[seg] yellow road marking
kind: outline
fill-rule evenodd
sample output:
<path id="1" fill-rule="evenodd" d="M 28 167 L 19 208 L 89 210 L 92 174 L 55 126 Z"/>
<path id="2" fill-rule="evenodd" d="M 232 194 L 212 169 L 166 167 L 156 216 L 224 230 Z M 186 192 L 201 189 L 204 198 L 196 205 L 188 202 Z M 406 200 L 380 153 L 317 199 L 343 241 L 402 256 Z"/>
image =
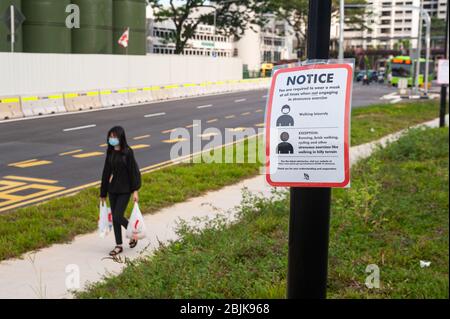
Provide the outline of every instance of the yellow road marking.
<path id="1" fill-rule="evenodd" d="M 129 146 L 134 150 L 136 150 L 145 148 L 149 148 L 150 146 L 151 145 L 143 144 L 139 144 L 141 145 L 137 145 Z"/>
<path id="2" fill-rule="evenodd" d="M 236 128 L 229 128 L 228 130 L 232 132 L 242 132 L 246 130 L 247 129 L 243 127 L 240 127 Z"/>
<path id="3" fill-rule="evenodd" d="M 232 119 L 236 117 L 235 115 L 228 115 L 230 116 L 226 116 L 225 119 Z"/>
<path id="4" fill-rule="evenodd" d="M 9 175 L 4 177 L 6 179 L 10 179 L 24 181 L 40 183 L 55 184 L 59 182 L 56 180 L 45 179 L 39 178 L 25 177 L 19 176 Z"/>
<path id="5" fill-rule="evenodd" d="M 59 156 L 71 155 L 74 154 L 79 153 L 83 151 L 82 149 L 77 149 L 79 150 L 67 151 L 69 152 L 60 153 Z"/>
<path id="6" fill-rule="evenodd" d="M 208 124 L 213 123 L 220 121 L 216 118 L 217 119 L 212 119 L 207 121 L 207 123 L 210 123 Z"/>
<path id="7" fill-rule="evenodd" d="M 256 112 L 254 113 L 260 113 L 264 111 L 262 109 L 258 109 L 254 111 Z"/>
<path id="8" fill-rule="evenodd" d="M 187 125 L 186 128 L 189 128 L 198 127 L 198 124 L 190 124 L 192 125 Z"/>
<path id="9" fill-rule="evenodd" d="M 33 159 L 34 160 L 29 160 L 21 162 L 9 164 L 8 166 L 12 167 L 23 168 L 33 167 L 38 166 L 47 165 L 52 163 L 52 161 L 41 160 Z"/>
<path id="10" fill-rule="evenodd" d="M 254 125 L 257 127 L 265 127 L 265 123 L 260 123 L 258 124 Z"/>
<path id="11" fill-rule="evenodd" d="M 187 139 L 185 138 L 177 138 L 175 139 L 163 140 L 162 143 L 173 144 L 175 143 L 187 141 Z"/>
<path id="12" fill-rule="evenodd" d="M 102 144 L 98 146 L 100 147 L 106 147 L 109 145 L 105 143 L 106 144 Z"/>
<path id="13" fill-rule="evenodd" d="M 224 144 L 219 146 L 204 150 L 181 157 L 174 160 L 170 160 L 158 163 L 141 169 L 141 173 L 150 173 L 158 170 L 176 165 L 187 159 L 198 155 L 210 151 L 235 144 L 243 141 L 250 138 L 256 138 L 264 134 L 260 133 L 237 141 Z M 73 194 L 78 191 L 91 187 L 98 186 L 100 185 L 100 180 L 95 182 L 89 183 L 68 189 L 66 189 L 59 191 L 37 198 L 30 199 L 25 201 L 21 201 L 12 205 L 6 207 L 0 208 L 0 212 L 9 210 L 20 207 L 40 201 L 43 201 L 67 194 Z"/>
<path id="14" fill-rule="evenodd" d="M 168 130 L 165 130 L 160 133 L 165 134 L 171 133 L 176 131 L 176 129 L 172 129 Z"/>
<path id="15" fill-rule="evenodd" d="M 38 197 L 64 189 L 64 187 L 36 184 L 29 184 L 23 186 L 8 190 L 8 191 L 0 193 L 0 199 L 5 199 L 5 201 L 0 202 L 0 207 L 8 206 L 17 202 L 21 202 L 33 198 Z M 31 194 L 23 196 L 24 195 L 13 195 L 15 193 L 29 189 L 37 189 L 42 191 L 35 192 Z"/>
<path id="16" fill-rule="evenodd" d="M 133 139 L 135 140 L 139 140 L 151 137 L 151 135 L 144 135 L 142 136 L 134 137 Z"/>
<path id="17" fill-rule="evenodd" d="M 202 134 L 198 135 L 198 137 L 203 138 L 209 138 L 215 136 L 219 135 L 217 134 L 219 133 L 209 133 L 205 134 Z"/>
<path id="18" fill-rule="evenodd" d="M 22 182 L 8 181 L 4 180 L 0 180 L 0 185 L 5 185 L 1 187 L 0 186 L 0 191 L 2 191 L 16 187 L 21 186 L 26 184 Z"/>
<path id="19" fill-rule="evenodd" d="M 242 116 L 246 116 L 251 114 L 251 112 L 245 112 L 241 114 Z"/>
<path id="20" fill-rule="evenodd" d="M 86 153 L 75 155 L 72 156 L 75 158 L 86 158 L 100 156 L 105 154 L 102 152 L 89 152 L 91 153 Z"/>

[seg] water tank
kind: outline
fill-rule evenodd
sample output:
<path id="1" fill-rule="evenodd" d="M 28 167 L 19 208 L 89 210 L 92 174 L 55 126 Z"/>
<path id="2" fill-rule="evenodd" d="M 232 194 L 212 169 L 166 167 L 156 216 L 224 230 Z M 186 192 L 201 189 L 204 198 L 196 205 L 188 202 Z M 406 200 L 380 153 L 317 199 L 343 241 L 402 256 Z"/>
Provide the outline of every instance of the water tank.
<path id="1" fill-rule="evenodd" d="M 116 54 L 146 55 L 146 0 L 113 0 L 113 22 L 114 26 L 113 45 L 113 52 Z M 118 44 L 118 40 L 128 27 L 130 28 L 130 34 L 128 51 Z"/>
<path id="2" fill-rule="evenodd" d="M 66 27 L 66 19 L 69 13 L 66 13 L 66 9 L 70 4 L 71 0 L 22 0 L 22 6 L 23 12 L 26 18 L 23 28 L 23 51 L 37 53 L 71 53 L 71 29 Z"/>
<path id="3" fill-rule="evenodd" d="M 10 31 L 9 29 L 3 20 L 4 15 L 10 10 L 10 6 L 12 5 L 16 6 L 21 11 L 21 0 L 0 0 L 0 52 L 11 52 Z M 20 27 L 16 30 L 15 37 L 15 41 L 14 52 L 22 52 L 22 27 Z"/>
<path id="4" fill-rule="evenodd" d="M 80 9 L 80 29 L 72 29 L 72 53 L 97 54 L 113 54 L 113 0 L 72 0 L 72 3 L 78 5 Z"/>

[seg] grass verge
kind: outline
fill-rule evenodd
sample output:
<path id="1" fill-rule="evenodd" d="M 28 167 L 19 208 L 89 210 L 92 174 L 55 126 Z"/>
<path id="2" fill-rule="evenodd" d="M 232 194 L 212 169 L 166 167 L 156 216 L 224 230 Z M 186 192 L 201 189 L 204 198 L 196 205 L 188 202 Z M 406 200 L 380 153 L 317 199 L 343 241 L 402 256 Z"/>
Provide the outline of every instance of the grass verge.
<path id="1" fill-rule="evenodd" d="M 98 211 L 98 188 L 91 188 L 82 191 L 73 196 L 59 198 L 40 204 L 19 209 L 0 215 L 0 260 L 17 257 L 26 252 L 48 246 L 52 244 L 70 241 L 77 235 L 95 231 Z M 255 175 L 258 173 L 259 164 L 212 164 L 203 163 L 191 165 L 180 165 L 143 175 L 143 188 L 140 193 L 140 205 L 143 213 L 152 213 L 166 206 L 187 200 L 192 197 L 198 196 L 210 190 L 215 190 Z M 388 104 L 355 109 L 352 115 L 352 145 L 362 144 L 407 127 L 437 117 L 438 111 L 438 102 L 419 102 L 393 105 Z"/>
<path id="2" fill-rule="evenodd" d="M 448 240 L 448 162 L 449 130 L 441 129 L 413 130 L 398 141 L 353 167 L 352 189 L 333 191 L 332 219 L 330 237 L 329 272 L 329 298 L 448 298 L 449 279 Z M 240 221 L 228 226 L 224 218 L 212 219 L 206 229 L 184 225 L 179 230 L 182 239 L 162 247 L 151 256 L 130 263 L 120 275 L 90 286 L 88 290 L 77 295 L 82 298 L 285 298 L 286 282 L 289 204 L 288 194 L 279 193 L 272 199 L 247 196 L 240 210 Z M 366 266 L 376 264 L 380 270 L 380 289 L 369 289 L 365 286 Z M 432 261 L 430 268 L 420 268 L 420 260 Z"/>

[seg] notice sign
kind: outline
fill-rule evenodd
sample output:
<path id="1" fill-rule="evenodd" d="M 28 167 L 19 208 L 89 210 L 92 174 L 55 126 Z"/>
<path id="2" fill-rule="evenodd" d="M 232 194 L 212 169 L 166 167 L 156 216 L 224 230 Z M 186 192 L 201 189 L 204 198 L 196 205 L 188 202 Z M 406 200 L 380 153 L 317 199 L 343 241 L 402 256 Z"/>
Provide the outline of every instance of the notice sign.
<path id="1" fill-rule="evenodd" d="M 438 84 L 444 85 L 448 85 L 449 83 L 449 60 L 447 59 L 442 59 L 438 61 L 438 76 L 437 80 Z"/>
<path id="2" fill-rule="evenodd" d="M 271 186 L 309 187 L 346 187 L 350 184 L 349 143 L 351 99 L 353 68 L 348 64 L 319 64 L 275 70 L 272 80 L 266 114 L 266 179 Z"/>

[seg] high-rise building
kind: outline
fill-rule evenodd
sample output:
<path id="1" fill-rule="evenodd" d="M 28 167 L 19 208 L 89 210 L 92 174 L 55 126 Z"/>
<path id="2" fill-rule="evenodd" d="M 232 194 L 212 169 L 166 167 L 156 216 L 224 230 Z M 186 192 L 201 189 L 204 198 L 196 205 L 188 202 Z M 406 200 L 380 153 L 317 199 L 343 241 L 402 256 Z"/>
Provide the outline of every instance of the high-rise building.
<path id="1" fill-rule="evenodd" d="M 409 40 L 411 48 L 417 48 L 417 40 L 418 38 L 420 11 L 414 8 L 419 8 L 421 4 L 421 0 L 411 0 L 405 1 L 393 0 L 389 1 L 385 0 L 367 0 L 366 19 L 366 28 L 362 30 L 346 25 L 344 31 L 344 47 L 347 49 L 355 49 L 359 48 L 366 49 L 391 49 L 400 48 L 405 44 L 404 40 Z M 423 8 L 433 17 L 440 19 L 445 19 L 446 15 L 446 0 L 423 0 Z M 337 43 L 339 36 L 339 17 L 333 18 L 331 33 L 333 42 Z"/>

